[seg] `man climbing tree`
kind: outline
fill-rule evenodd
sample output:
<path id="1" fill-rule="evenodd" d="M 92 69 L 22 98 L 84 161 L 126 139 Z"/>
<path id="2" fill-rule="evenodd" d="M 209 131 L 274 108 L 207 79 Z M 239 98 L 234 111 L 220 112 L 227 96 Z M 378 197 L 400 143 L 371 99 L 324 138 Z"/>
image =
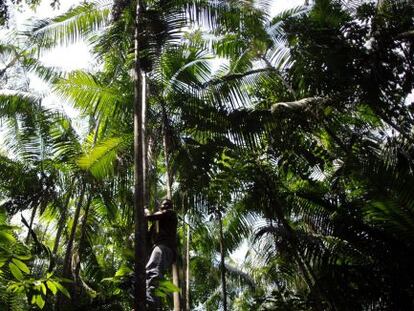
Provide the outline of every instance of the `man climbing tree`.
<path id="1" fill-rule="evenodd" d="M 155 296 L 154 292 L 160 280 L 163 276 L 166 270 L 170 268 L 176 257 L 176 243 L 177 221 L 177 216 L 173 209 L 172 201 L 168 199 L 164 199 L 161 204 L 158 211 L 152 214 L 147 210 L 145 210 L 147 220 L 152 222 L 149 232 L 152 248 L 148 262 L 146 266 L 146 273 L 147 277 L 146 281 L 147 291 L 147 298 L 148 310 L 160 310 L 160 300 Z"/>

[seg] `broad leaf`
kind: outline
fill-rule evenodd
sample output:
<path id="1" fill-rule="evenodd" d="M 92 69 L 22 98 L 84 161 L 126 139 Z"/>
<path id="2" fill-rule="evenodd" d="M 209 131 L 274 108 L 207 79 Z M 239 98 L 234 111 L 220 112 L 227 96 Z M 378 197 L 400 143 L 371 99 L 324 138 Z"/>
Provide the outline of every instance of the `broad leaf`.
<path id="1" fill-rule="evenodd" d="M 10 262 L 9 265 L 9 267 L 10 271 L 15 278 L 20 281 L 23 279 L 23 275 L 21 271 L 15 264 Z"/>
<path id="2" fill-rule="evenodd" d="M 13 263 L 23 272 L 27 274 L 31 273 L 30 272 L 30 271 L 27 265 L 23 262 L 18 259 L 14 258 L 12 258 Z"/>

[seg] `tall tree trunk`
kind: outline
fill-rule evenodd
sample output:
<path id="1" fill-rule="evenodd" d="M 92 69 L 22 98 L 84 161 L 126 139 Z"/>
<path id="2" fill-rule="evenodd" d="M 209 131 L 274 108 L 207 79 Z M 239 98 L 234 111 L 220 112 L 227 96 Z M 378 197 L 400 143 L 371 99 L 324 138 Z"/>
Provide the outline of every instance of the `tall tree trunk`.
<path id="1" fill-rule="evenodd" d="M 83 200 L 85 195 L 86 187 L 85 185 L 82 185 L 81 194 L 80 192 L 79 200 L 76 207 L 75 213 L 73 217 L 73 221 L 71 230 L 69 238 L 67 244 L 63 268 L 63 277 L 67 277 L 70 275 L 71 267 L 71 260 L 73 245 L 75 238 L 76 231 L 79 219 L 81 209 L 83 204 Z"/>
<path id="2" fill-rule="evenodd" d="M 220 243 L 220 259 L 221 257 L 220 263 L 220 267 L 222 286 L 222 290 L 223 310 L 227 311 L 227 297 L 226 282 L 226 278 L 225 257 L 224 240 L 223 233 L 222 216 L 221 212 L 218 212 L 219 227 L 219 231 L 220 237 L 219 235 Z"/>
<path id="3" fill-rule="evenodd" d="M 148 208 L 151 202 L 151 188 L 152 182 L 154 179 L 155 172 L 156 168 L 156 160 L 155 162 L 153 158 L 154 150 L 154 140 L 152 139 L 147 139 L 145 148 L 146 152 L 145 179 L 145 204 L 146 208 Z"/>
<path id="4" fill-rule="evenodd" d="M 182 250 L 183 265 L 182 266 L 183 276 L 183 280 L 181 281 L 182 299 L 181 303 L 183 311 L 189 311 L 189 291 L 188 293 L 189 285 L 188 279 L 189 267 L 189 245 L 188 238 L 189 240 L 188 231 L 185 231 L 186 233 L 184 237 L 184 241 L 185 245 Z M 182 209 L 181 209 L 183 217 L 182 220 L 182 225 L 183 231 L 188 229 L 187 220 L 186 222 L 185 216 L 187 213 L 185 206 L 184 199 L 184 194 L 182 197 Z"/>
<path id="5" fill-rule="evenodd" d="M 37 211 L 38 205 L 35 205 L 32 212 L 29 225 L 29 228 L 26 239 L 26 244 L 28 244 L 30 240 L 31 232 L 31 231 L 33 227 L 34 219 Z"/>
<path id="6" fill-rule="evenodd" d="M 141 17 L 141 13 L 143 4 L 141 0 L 138 0 L 136 5 L 135 18 L 135 66 L 134 71 L 135 75 L 134 80 L 134 168 L 134 221 L 135 263 L 134 267 L 135 275 L 135 282 L 134 305 L 135 311 L 146 311 L 146 272 L 145 268 L 146 260 L 146 221 L 144 215 L 144 203 L 145 199 L 144 184 L 144 168 L 145 158 L 144 147 L 143 118 L 144 96 L 145 96 L 142 73 L 140 62 L 139 22 Z"/>
<path id="7" fill-rule="evenodd" d="M 185 293 L 186 311 L 190 311 L 190 239 L 191 237 L 190 232 L 190 228 L 189 224 L 186 224 L 187 228 L 186 245 L 186 281 L 186 285 L 185 287 L 186 291 Z M 188 217 L 187 220 L 188 222 Z"/>
<path id="8" fill-rule="evenodd" d="M 163 128 L 163 143 L 164 155 L 166 170 L 166 185 L 167 197 L 170 201 L 172 197 L 172 179 L 169 160 L 170 149 L 169 145 L 168 128 L 168 121 L 166 112 L 164 104 L 162 102 L 162 106 Z"/>
<path id="9" fill-rule="evenodd" d="M 172 196 L 172 179 L 169 161 L 169 157 L 170 151 L 169 147 L 168 126 L 168 121 L 166 113 L 165 107 L 162 103 L 163 121 L 163 140 L 164 154 L 166 170 L 166 174 L 167 198 L 171 200 Z M 174 262 L 172 265 L 173 284 L 179 288 L 179 276 L 177 262 Z M 181 311 L 180 293 L 178 292 L 173 292 L 174 311 Z"/>
<path id="10" fill-rule="evenodd" d="M 83 260 L 83 246 L 86 236 L 86 230 L 88 217 L 91 203 L 92 199 L 92 194 L 89 194 L 87 202 L 84 211 L 83 217 L 80 229 L 80 235 L 79 240 L 77 244 L 76 251 L 77 256 L 76 257 L 76 263 L 71 265 L 74 266 L 74 271 L 72 271 L 73 276 L 74 280 L 72 295 L 72 305 L 75 306 L 77 302 L 77 289 L 81 288 L 83 287 L 83 283 L 81 279 L 80 274 L 81 263 Z"/>
<path id="11" fill-rule="evenodd" d="M 173 283 L 175 286 L 179 287 L 179 275 L 177 262 L 174 262 L 172 265 Z M 175 292 L 173 293 L 174 311 L 180 311 L 181 309 L 180 294 L 179 292 Z"/>
<path id="12" fill-rule="evenodd" d="M 67 244 L 66 251 L 63 264 L 63 274 L 62 274 L 64 278 L 69 278 L 71 270 L 71 261 L 72 255 L 73 245 L 75 238 L 76 229 L 78 224 L 80 212 L 83 204 L 84 195 L 85 195 L 86 186 L 83 183 L 81 190 L 79 198 L 73 218 L 72 226 L 69 238 Z M 63 298 L 61 294 L 58 294 L 57 302 L 56 306 L 56 310 L 63 310 Z"/>
<path id="13" fill-rule="evenodd" d="M 55 256 L 57 253 L 62 233 L 66 225 L 67 212 L 71 196 L 73 186 L 72 182 L 69 187 L 68 191 L 66 194 L 66 198 L 64 203 L 62 207 L 61 216 L 59 219 L 58 227 L 55 239 L 55 241 L 52 253 Z"/>
<path id="14" fill-rule="evenodd" d="M 142 89 L 141 98 L 141 128 L 142 136 L 141 140 L 142 144 L 142 171 L 143 189 L 142 191 L 144 199 L 143 206 L 144 210 L 147 206 L 149 201 L 149 197 L 148 178 L 148 169 L 149 163 L 148 152 L 150 151 L 147 140 L 146 131 L 146 115 L 147 111 L 146 92 L 147 88 L 146 81 L 146 76 L 145 72 L 141 72 L 141 91 Z M 145 227 L 147 230 L 147 223 L 145 223 Z"/>

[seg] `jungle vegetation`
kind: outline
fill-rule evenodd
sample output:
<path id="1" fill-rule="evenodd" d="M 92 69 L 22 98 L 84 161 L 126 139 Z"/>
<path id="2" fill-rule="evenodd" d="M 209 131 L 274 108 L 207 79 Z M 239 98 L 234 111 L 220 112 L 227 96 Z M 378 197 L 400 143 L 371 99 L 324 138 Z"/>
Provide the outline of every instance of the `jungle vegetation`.
<path id="1" fill-rule="evenodd" d="M 2 2 L 1 19 L 5 33 L 0 39 L 0 122 L 4 143 L 0 148 L 0 310 L 145 310 L 145 285 L 146 227 L 142 208 L 155 209 L 162 198 L 171 197 L 179 217 L 179 255 L 174 269 L 159 286 L 165 310 L 353 310 L 411 310 L 414 306 L 414 131 L 414 3 L 409 0 L 326 0 L 304 1 L 303 5 L 271 16 L 273 0 L 100 0 L 85 1 L 55 18 L 30 20 L 25 31 L 16 31 L 8 20 L 10 7 L 22 1 Z M 65 71 L 42 64 L 40 56 L 58 46 L 65 46 L 81 40 L 89 44 L 96 66 L 88 70 Z M 51 93 L 61 105 L 72 105 L 80 114 L 80 122 L 46 103 Z M 46 95 L 32 90 L 27 77 L 35 76 L 50 87 Z M 34 7 L 39 1 L 26 1 Z"/>

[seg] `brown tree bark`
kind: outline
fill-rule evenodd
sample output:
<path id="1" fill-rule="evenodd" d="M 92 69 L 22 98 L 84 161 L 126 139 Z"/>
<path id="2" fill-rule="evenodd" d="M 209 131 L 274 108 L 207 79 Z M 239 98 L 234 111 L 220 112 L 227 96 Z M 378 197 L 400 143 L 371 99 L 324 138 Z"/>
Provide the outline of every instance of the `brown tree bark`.
<path id="1" fill-rule="evenodd" d="M 166 111 L 164 106 L 162 103 L 163 119 L 163 140 L 164 154 L 166 169 L 166 182 L 167 198 L 171 200 L 172 196 L 172 179 L 170 166 L 169 159 L 170 150 L 169 146 L 168 127 L 168 121 Z M 177 263 L 175 261 L 172 265 L 173 284 L 179 288 L 179 275 Z M 180 292 L 173 292 L 174 311 L 180 311 L 181 309 Z"/>
<path id="2" fill-rule="evenodd" d="M 73 221 L 71 230 L 69 238 L 67 244 L 63 268 L 63 277 L 67 277 L 70 275 L 71 267 L 71 260 L 73 245 L 75 239 L 75 235 L 79 219 L 80 212 L 83 204 L 83 200 L 85 195 L 86 186 L 82 184 L 81 194 L 80 192 L 79 200 L 76 207 L 75 213 L 73 217 Z"/>
<path id="3" fill-rule="evenodd" d="M 220 251 L 220 270 L 221 274 L 222 290 L 223 310 L 227 311 L 227 298 L 226 279 L 226 274 L 225 259 L 224 238 L 223 233 L 222 216 L 221 212 L 218 212 L 219 227 Z"/>
<path id="4" fill-rule="evenodd" d="M 134 80 L 134 168 L 134 219 L 135 265 L 134 264 L 135 280 L 134 307 L 136 311 L 146 311 L 146 272 L 145 268 L 146 260 L 146 222 L 144 214 L 144 203 L 145 199 L 144 184 L 144 166 L 145 162 L 144 143 L 143 125 L 145 120 L 143 120 L 144 95 L 143 88 L 144 87 L 140 60 L 139 23 L 143 6 L 142 1 L 138 0 L 136 6 L 135 15 L 135 64 L 134 71 L 135 75 Z"/>
<path id="5" fill-rule="evenodd" d="M 72 253 L 76 230 L 78 224 L 80 212 L 83 204 L 83 201 L 86 189 L 86 187 L 83 183 L 81 190 L 73 219 L 72 227 L 69 238 L 67 244 L 66 251 L 63 264 L 63 272 L 62 274 L 64 278 L 70 278 Z M 57 299 L 56 306 L 56 310 L 65 310 L 64 304 L 65 306 L 64 299 L 61 293 L 59 293 Z"/>
<path id="6" fill-rule="evenodd" d="M 85 241 L 86 235 L 86 231 L 87 223 L 90 207 L 92 200 L 92 194 L 90 194 L 87 200 L 86 206 L 85 206 L 81 224 L 80 229 L 80 235 L 79 240 L 75 249 L 74 253 L 76 253 L 76 262 L 72 264 L 72 269 L 75 268 L 72 272 L 74 280 L 73 288 L 72 293 L 72 305 L 75 306 L 77 302 L 77 296 L 78 292 L 77 290 L 85 286 L 80 275 L 81 262 L 83 261 L 83 246 Z M 89 287 L 87 290 L 91 290 Z"/>
<path id="7" fill-rule="evenodd" d="M 187 228 L 186 245 L 186 285 L 185 287 L 186 291 L 185 293 L 186 311 L 190 311 L 190 239 L 191 237 L 190 232 L 190 228 L 189 224 L 187 224 Z"/>
<path id="8" fill-rule="evenodd" d="M 27 235 L 25 243 L 26 242 L 27 245 L 29 243 L 31 234 L 30 233 L 33 227 L 34 219 L 37 211 L 38 205 L 35 205 L 32 211 L 31 217 L 30 218 L 29 229 Z"/>
<path id="9" fill-rule="evenodd" d="M 57 253 L 62 233 L 66 225 L 67 212 L 71 196 L 73 186 L 73 182 L 69 187 L 63 207 L 62 206 L 61 216 L 59 219 L 58 227 L 56 235 L 53 249 L 52 254 L 55 256 Z"/>

